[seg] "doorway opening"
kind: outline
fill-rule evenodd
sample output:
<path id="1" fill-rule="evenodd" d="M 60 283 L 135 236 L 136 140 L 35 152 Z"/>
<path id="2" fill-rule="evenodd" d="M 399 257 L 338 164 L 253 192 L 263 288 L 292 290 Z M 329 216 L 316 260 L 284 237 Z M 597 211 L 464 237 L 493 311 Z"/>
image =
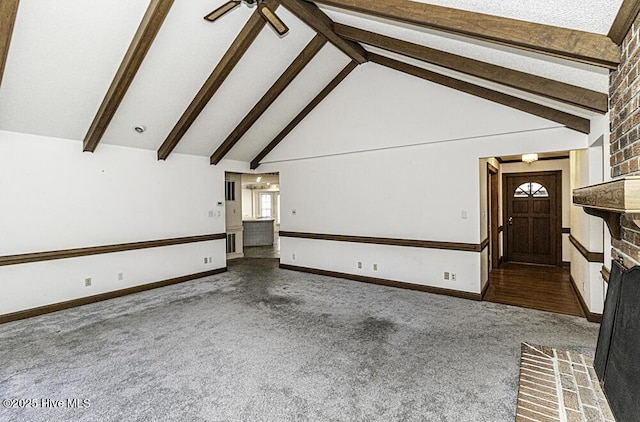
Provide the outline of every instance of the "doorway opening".
<path id="1" fill-rule="evenodd" d="M 503 197 L 504 245 L 504 260 L 508 262 L 514 262 L 534 264 L 542 264 L 558 266 L 562 266 L 562 176 L 561 171 L 546 171 L 542 172 L 516 173 L 503 173 Z"/>
<path id="2" fill-rule="evenodd" d="M 567 193 L 566 185 L 563 193 L 563 174 L 565 185 L 568 179 L 569 161 L 568 154 L 557 153 L 548 157 L 541 154 L 541 162 L 530 164 L 523 162 L 520 156 L 493 158 L 481 162 L 486 175 L 486 194 L 485 221 L 488 239 L 488 253 L 486 257 L 488 269 L 488 283 L 484 289 L 483 299 L 488 301 L 566 314 L 583 316 L 579 300 L 570 279 L 569 265 L 563 265 L 563 199 Z"/>
<path id="3" fill-rule="evenodd" d="M 278 173 L 249 174 L 243 173 L 225 173 L 227 252 L 227 259 L 231 259 L 243 257 L 260 258 L 279 258 L 280 249 L 279 245 L 280 209 L 280 182 Z"/>

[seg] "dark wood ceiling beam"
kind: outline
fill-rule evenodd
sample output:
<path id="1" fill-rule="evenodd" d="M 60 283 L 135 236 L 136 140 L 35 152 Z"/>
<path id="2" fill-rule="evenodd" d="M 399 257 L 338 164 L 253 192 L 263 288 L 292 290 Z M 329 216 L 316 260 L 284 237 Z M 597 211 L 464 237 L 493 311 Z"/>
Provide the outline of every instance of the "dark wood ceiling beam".
<path id="1" fill-rule="evenodd" d="M 526 73 L 430 48 L 360 29 L 340 24 L 335 24 L 334 29 L 337 34 L 347 39 L 369 45 L 456 71 L 562 102 L 604 114 L 608 111 L 608 95 L 606 94 Z"/>
<path id="2" fill-rule="evenodd" d="M 152 0 L 149 5 L 138 29 L 131 43 L 86 135 L 83 142 L 83 151 L 88 152 L 94 152 L 129 88 L 175 0 Z"/>
<path id="3" fill-rule="evenodd" d="M 358 63 L 352 61 L 315 97 L 266 147 L 251 161 L 251 169 L 255 169 L 260 165 L 260 161 L 270 153 L 295 127 L 327 96 L 358 66 Z"/>
<path id="4" fill-rule="evenodd" d="M 604 67 L 615 69 L 620 62 L 620 47 L 606 36 L 598 34 L 490 15 L 456 9 L 407 0 L 315 0 L 315 2 L 361 13 L 375 17 L 394 20 L 409 24 L 447 32 L 548 55 Z"/>
<path id="5" fill-rule="evenodd" d="M 640 0 L 624 0 L 614 21 L 608 35 L 616 44 L 621 45 L 626 35 L 631 28 L 640 10 Z"/>
<path id="6" fill-rule="evenodd" d="M 194 98 L 159 149 L 157 153 L 159 160 L 165 160 L 174 149 L 196 119 L 223 83 L 265 26 L 266 22 L 256 9 L 252 14 L 247 22 Z M 277 0 L 266 0 L 264 4 L 274 12 L 280 4 Z"/>
<path id="7" fill-rule="evenodd" d="M 0 85 L 1 85 L 6 62 L 7 60 L 9 49 L 19 5 L 19 0 L 1 0 L 0 3 Z"/>
<path id="8" fill-rule="evenodd" d="M 319 34 L 316 35 L 264 95 L 232 132 L 210 157 L 211 164 L 218 164 L 224 157 L 269 107 L 289 85 L 315 56 L 327 42 L 326 38 Z"/>
<path id="9" fill-rule="evenodd" d="M 373 62 L 423 79 L 432 82 L 494 102 L 543 118 L 562 124 L 574 130 L 587 134 L 590 132 L 590 120 L 564 112 L 496 91 L 446 76 L 392 59 L 375 54 L 369 52 L 369 60 Z"/>
<path id="10" fill-rule="evenodd" d="M 353 60 L 360 64 L 367 62 L 367 53 L 361 46 L 356 43 L 342 39 L 333 30 L 333 21 L 315 5 L 301 0 L 281 0 L 283 6 L 318 33 L 323 35 L 327 40 L 347 55 Z"/>

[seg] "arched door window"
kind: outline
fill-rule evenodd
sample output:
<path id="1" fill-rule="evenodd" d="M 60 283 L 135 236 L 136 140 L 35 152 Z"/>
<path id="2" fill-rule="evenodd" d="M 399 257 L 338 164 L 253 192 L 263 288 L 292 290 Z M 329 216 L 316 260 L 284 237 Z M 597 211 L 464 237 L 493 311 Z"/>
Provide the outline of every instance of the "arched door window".
<path id="1" fill-rule="evenodd" d="M 536 182 L 527 182 L 522 184 L 516 188 L 514 194 L 514 198 L 525 198 L 529 197 L 540 198 L 545 198 L 549 197 L 547 189 L 542 185 Z"/>

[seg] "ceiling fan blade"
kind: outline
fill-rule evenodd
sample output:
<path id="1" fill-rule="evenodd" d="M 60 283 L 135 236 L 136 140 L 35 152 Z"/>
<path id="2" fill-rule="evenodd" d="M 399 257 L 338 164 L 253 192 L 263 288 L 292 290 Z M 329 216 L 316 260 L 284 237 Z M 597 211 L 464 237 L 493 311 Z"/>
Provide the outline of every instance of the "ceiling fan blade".
<path id="1" fill-rule="evenodd" d="M 287 33 L 289 29 L 279 17 L 270 9 L 264 4 L 260 4 L 258 7 L 258 11 L 273 28 L 279 35 L 283 35 Z"/>
<path id="2" fill-rule="evenodd" d="M 204 17 L 205 20 L 212 22 L 219 18 L 225 14 L 241 4 L 241 0 L 232 0 L 224 4 L 209 14 Z"/>

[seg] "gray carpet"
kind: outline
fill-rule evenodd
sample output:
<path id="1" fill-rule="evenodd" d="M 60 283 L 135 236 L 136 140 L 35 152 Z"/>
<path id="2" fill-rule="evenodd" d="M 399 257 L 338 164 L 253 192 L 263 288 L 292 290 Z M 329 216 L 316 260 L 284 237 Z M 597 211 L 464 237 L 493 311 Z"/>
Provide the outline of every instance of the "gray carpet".
<path id="1" fill-rule="evenodd" d="M 64 401 L 62 408 L 0 408 L 0 421 L 157 421 L 513 421 L 516 405 L 520 344 L 525 341 L 593 355 L 598 326 L 579 318 L 483 302 L 478 302 L 277 269 L 276 259 L 244 259 L 231 262 L 228 273 L 0 326 L 0 399 L 30 399 L 40 406 L 54 400 Z M 68 399 L 88 400 L 89 408 L 69 408 Z"/>

